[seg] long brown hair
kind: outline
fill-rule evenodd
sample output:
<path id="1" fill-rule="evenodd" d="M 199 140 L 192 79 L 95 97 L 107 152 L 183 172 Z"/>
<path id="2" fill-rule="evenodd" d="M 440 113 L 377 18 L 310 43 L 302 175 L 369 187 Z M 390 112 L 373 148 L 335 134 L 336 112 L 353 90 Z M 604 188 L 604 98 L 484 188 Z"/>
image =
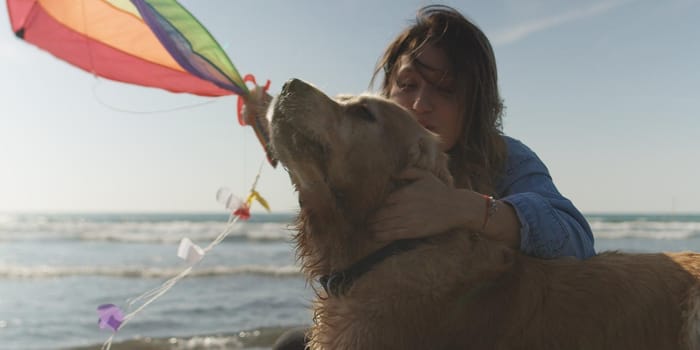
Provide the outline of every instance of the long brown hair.
<path id="1" fill-rule="evenodd" d="M 405 55 L 415 58 L 424 46 L 430 45 L 444 50 L 452 66 L 450 71 L 457 82 L 457 94 L 462 103 L 464 121 L 462 130 L 456 144 L 448 152 L 450 159 L 450 170 L 458 187 L 471 188 L 482 193 L 493 193 L 495 184 L 503 170 L 507 151 L 502 135 L 502 120 L 503 104 L 498 91 L 496 63 L 494 52 L 485 34 L 474 24 L 453 8 L 440 5 L 429 5 L 418 10 L 415 23 L 403 31 L 388 47 L 378 63 L 372 79 L 372 84 L 380 71 L 384 73 L 381 92 L 384 96 L 389 96 L 392 82 L 396 75 L 400 58 Z"/>

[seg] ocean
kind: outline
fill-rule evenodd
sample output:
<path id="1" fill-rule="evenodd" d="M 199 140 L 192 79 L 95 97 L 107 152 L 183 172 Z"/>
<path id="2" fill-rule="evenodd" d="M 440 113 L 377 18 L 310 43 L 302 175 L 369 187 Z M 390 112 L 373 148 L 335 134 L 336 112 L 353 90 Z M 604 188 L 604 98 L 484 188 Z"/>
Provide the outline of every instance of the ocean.
<path id="1" fill-rule="evenodd" d="M 220 214 L 0 214 L 0 349 L 11 350 L 56 349 L 99 349 L 112 332 L 98 328 L 96 306 L 109 303 L 125 307 L 127 300 L 154 288 L 186 268 L 187 264 L 176 255 L 180 238 L 187 237 L 204 248 L 225 229 L 228 217 Z M 295 260 L 292 228 L 293 214 L 257 214 L 248 221 L 236 223 L 228 237 L 205 256 L 189 275 L 136 316 L 115 335 L 112 349 L 269 349 L 277 337 L 287 328 L 308 325 L 312 317 L 309 307 L 314 295 L 313 289 L 305 281 Z M 646 215 L 586 214 L 594 233 L 597 251 L 615 250 L 641 252 L 700 250 L 700 215 Z"/>

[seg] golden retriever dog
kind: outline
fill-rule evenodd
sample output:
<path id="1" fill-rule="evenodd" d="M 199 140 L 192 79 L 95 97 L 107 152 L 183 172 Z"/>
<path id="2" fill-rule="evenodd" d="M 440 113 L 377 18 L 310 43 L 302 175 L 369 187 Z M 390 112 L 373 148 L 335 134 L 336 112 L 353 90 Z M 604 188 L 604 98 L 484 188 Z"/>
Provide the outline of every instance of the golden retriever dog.
<path id="1" fill-rule="evenodd" d="M 277 157 L 286 168 L 298 194 L 300 205 L 296 238 L 298 256 L 305 274 L 312 283 L 321 282 L 314 305 L 314 322 L 309 332 L 310 349 L 437 349 L 630 350 L 700 349 L 700 310 L 698 280 L 700 273 L 700 255 L 692 253 L 662 254 L 627 254 L 609 251 L 584 261 L 571 258 L 545 260 L 532 258 L 461 228 L 423 239 L 381 243 L 372 238 L 367 222 L 391 191 L 405 184 L 397 181 L 395 175 L 410 166 L 429 170 L 447 184 L 451 184 L 446 155 L 438 150 L 437 136 L 422 128 L 404 108 L 381 97 L 366 95 L 330 98 L 312 86 L 299 80 L 289 80 L 270 108 L 272 147 Z"/>

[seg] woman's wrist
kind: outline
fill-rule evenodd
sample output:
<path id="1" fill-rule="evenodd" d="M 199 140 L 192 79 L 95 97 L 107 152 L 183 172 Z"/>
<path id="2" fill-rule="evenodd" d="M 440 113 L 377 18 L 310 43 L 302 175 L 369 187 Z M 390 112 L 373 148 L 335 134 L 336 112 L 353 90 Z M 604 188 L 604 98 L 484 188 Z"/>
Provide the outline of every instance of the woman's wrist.
<path id="1" fill-rule="evenodd" d="M 480 233 L 484 238 L 495 241 L 501 242 L 514 249 L 518 249 L 520 245 L 520 223 L 514 209 L 507 203 L 489 196 L 484 195 L 470 190 L 460 189 L 455 191 L 455 198 L 454 202 L 456 211 L 455 215 L 458 219 L 457 226 L 466 227 L 471 231 Z"/>
<path id="2" fill-rule="evenodd" d="M 249 95 L 248 100 L 243 107 L 243 118 L 246 125 L 252 125 L 255 119 L 264 116 L 271 101 L 272 97 L 261 87 L 255 86 L 257 87 L 252 88 Z"/>
<path id="3" fill-rule="evenodd" d="M 479 232 L 483 234 L 485 231 L 491 219 L 495 215 L 499 208 L 500 202 L 495 199 L 491 196 L 485 195 L 481 195 L 484 201 L 484 211 L 483 220 Z"/>
<path id="4" fill-rule="evenodd" d="M 495 200 L 496 209 L 493 214 L 489 219 L 488 225 L 482 230 L 482 235 L 489 239 L 501 242 L 514 249 L 519 249 L 520 245 L 520 223 L 514 208 L 509 204 L 499 200 Z"/>

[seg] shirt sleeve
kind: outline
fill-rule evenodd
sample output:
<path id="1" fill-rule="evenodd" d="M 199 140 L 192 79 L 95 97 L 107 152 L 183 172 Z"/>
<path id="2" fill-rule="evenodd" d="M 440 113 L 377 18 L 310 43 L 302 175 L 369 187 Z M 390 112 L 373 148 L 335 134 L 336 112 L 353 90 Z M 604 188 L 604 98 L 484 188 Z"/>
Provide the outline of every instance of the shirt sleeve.
<path id="1" fill-rule="evenodd" d="M 536 154 L 519 141 L 510 138 L 506 140 L 509 150 L 507 165 L 498 190 L 499 199 L 511 205 L 514 209 L 521 224 L 520 233 L 521 240 L 520 245 L 521 251 L 528 255 L 544 258 L 552 258 L 562 256 L 574 256 L 580 259 L 584 259 L 595 255 L 593 236 L 589 225 L 584 217 L 576 208 L 571 201 L 561 195 L 554 184 L 547 168 Z"/>

